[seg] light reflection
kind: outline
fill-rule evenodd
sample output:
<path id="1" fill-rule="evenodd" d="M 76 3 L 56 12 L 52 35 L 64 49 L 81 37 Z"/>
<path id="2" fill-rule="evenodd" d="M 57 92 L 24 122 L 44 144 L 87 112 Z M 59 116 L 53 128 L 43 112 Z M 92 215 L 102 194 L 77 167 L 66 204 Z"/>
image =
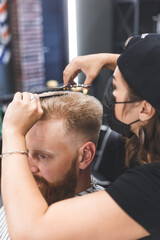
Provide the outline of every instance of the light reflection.
<path id="1" fill-rule="evenodd" d="M 68 0 L 68 29 L 69 33 L 68 31 L 69 41 L 69 62 L 75 57 L 77 56 L 77 32 L 76 15 L 76 0 Z M 77 83 L 78 83 L 78 79 L 77 77 L 74 81 Z"/>

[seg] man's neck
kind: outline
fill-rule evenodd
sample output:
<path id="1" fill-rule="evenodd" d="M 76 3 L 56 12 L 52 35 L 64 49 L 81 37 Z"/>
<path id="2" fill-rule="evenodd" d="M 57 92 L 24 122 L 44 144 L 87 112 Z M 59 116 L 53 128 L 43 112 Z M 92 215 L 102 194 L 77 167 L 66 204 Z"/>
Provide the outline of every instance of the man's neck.
<path id="1" fill-rule="evenodd" d="M 87 170 L 85 171 L 86 170 L 82 170 L 81 173 L 80 171 L 78 176 L 77 179 L 77 185 L 75 194 L 81 193 L 82 192 L 86 190 L 91 187 L 91 174 L 90 170 L 85 169 Z"/>

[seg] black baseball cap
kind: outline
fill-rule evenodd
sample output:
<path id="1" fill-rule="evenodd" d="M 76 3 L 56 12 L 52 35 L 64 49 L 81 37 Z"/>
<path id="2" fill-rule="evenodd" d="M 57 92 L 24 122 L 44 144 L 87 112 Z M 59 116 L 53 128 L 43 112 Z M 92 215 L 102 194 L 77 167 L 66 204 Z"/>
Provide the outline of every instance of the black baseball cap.
<path id="1" fill-rule="evenodd" d="M 132 89 L 141 97 L 146 100 L 160 113 L 160 34 L 147 33 L 147 34 L 138 35 L 131 38 L 124 50 L 118 59 L 117 64 L 125 80 Z"/>

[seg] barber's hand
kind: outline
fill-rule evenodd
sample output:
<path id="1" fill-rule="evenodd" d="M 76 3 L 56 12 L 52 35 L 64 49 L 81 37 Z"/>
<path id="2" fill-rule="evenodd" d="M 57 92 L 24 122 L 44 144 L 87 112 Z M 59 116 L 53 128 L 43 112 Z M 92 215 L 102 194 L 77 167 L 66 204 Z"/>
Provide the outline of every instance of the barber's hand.
<path id="1" fill-rule="evenodd" d="M 103 62 L 101 56 L 101 54 L 91 54 L 93 55 L 80 56 L 75 58 L 68 64 L 63 73 L 63 78 L 65 86 L 66 85 L 69 83 L 73 83 L 76 76 L 81 72 L 83 72 L 86 76 L 86 78 L 84 84 L 88 85 L 91 84 L 98 74 L 103 66 Z"/>
<path id="2" fill-rule="evenodd" d="M 37 94 L 27 93 L 28 92 L 23 93 L 17 92 L 14 96 L 14 97 L 11 103 L 9 104 L 3 120 L 2 133 L 4 135 L 11 133 L 19 134 L 25 136 L 26 134 L 29 130 L 34 124 L 42 115 L 43 114 L 43 110 L 42 110 L 38 95 Z"/>

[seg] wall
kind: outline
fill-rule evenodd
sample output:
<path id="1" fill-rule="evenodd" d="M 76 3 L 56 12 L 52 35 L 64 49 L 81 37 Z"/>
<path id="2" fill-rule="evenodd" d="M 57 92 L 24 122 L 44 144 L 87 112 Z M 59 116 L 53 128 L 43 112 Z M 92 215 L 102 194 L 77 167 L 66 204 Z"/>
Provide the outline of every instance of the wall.
<path id="1" fill-rule="evenodd" d="M 78 51 L 78 55 L 82 55 L 103 52 L 112 52 L 112 0 L 76 0 L 77 22 L 77 33 Z M 98 78 L 94 81 L 91 93 L 101 100 L 105 87 L 107 80 L 111 73 L 107 70 L 103 70 L 100 74 Z M 83 74 L 80 78 L 80 82 L 84 80 Z"/>
<path id="2" fill-rule="evenodd" d="M 43 33 L 42 16 L 42 12 L 41 1 L 30 0 L 24 1 L 26 0 L 9 0 L 8 3 L 9 12 L 10 20 L 10 28 L 12 36 L 12 42 L 11 40 L 12 48 L 12 54 L 15 83 L 15 91 L 28 91 L 36 89 L 40 86 L 44 85 L 44 64 L 43 41 Z"/>

